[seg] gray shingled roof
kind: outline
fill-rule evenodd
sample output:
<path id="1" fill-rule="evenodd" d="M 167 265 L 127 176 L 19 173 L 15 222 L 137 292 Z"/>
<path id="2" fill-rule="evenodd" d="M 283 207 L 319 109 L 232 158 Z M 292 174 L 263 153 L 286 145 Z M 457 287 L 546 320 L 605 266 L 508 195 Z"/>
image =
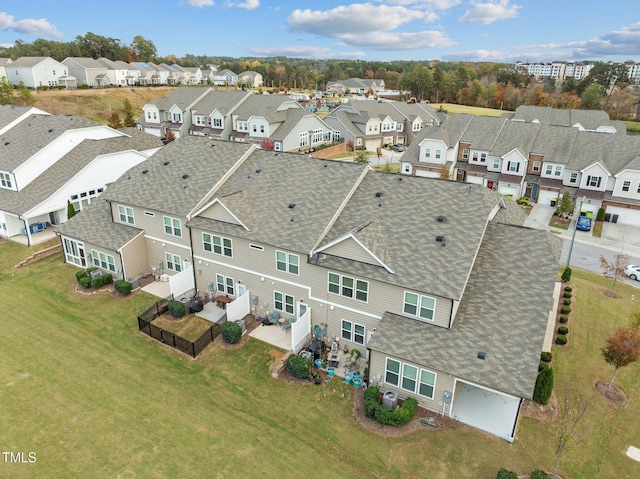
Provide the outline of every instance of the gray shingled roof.
<path id="1" fill-rule="evenodd" d="M 50 57 L 20 57 L 7 66 L 16 67 L 25 67 L 29 68 L 37 65 Z"/>
<path id="2" fill-rule="evenodd" d="M 464 143 L 469 143 L 472 149 L 490 151 L 498 137 L 504 125 L 509 120 L 499 117 L 477 116 L 473 116 L 472 120 L 466 129 L 460 141 Z"/>
<path id="3" fill-rule="evenodd" d="M 471 269 L 491 210 L 502 200 L 502 196 L 482 186 L 443 180 L 369 172 L 321 244 L 321 248 L 351 232 L 395 273 L 389 273 L 385 268 L 338 258 L 328 254 L 318 264 L 334 269 L 373 278 L 380 281 L 412 288 L 428 293 L 457 300 L 462 296 L 467 276 Z M 428 260 L 416 265 L 416 252 Z M 444 236 L 446 247 L 436 240 L 436 236 Z M 446 216 L 445 223 L 436 221 L 438 216 Z M 451 271 L 456 273 L 443 275 L 442 271 Z"/>
<path id="4" fill-rule="evenodd" d="M 537 370 L 549 313 L 553 306 L 552 296 L 561 248 L 561 240 L 544 231 L 492 223 L 488 228 L 452 328 L 448 329 L 386 312 L 367 346 L 373 350 L 386 353 L 520 397 L 531 398 L 537 375 Z M 514 264 L 518 271 L 527 271 L 526 288 L 523 292 L 521 279 L 514 277 Z M 476 355 L 481 351 L 486 353 L 486 360 L 479 360 Z"/>
<path id="5" fill-rule="evenodd" d="M 502 156 L 516 148 L 527 158 L 540 128 L 540 124 L 530 124 L 518 122 L 506 122 L 502 128 L 501 132 L 489 153 L 495 156 Z"/>
<path id="6" fill-rule="evenodd" d="M 210 227 L 214 231 L 305 254 L 309 253 L 334 214 L 366 166 L 355 163 L 321 160 L 301 155 L 269 151 L 257 149 L 227 181 L 215 196 L 234 212 L 249 229 L 200 217 L 194 218 L 189 224 L 206 229 Z"/>
<path id="7" fill-rule="evenodd" d="M 0 189 L 0 204 L 3 210 L 18 214 L 23 214 L 44 201 L 77 174 L 98 156 L 123 151 L 135 150 L 140 151 L 159 147 L 163 145 L 159 138 L 139 131 L 134 128 L 120 130 L 128 136 L 95 140 L 84 140 L 72 150 L 57 161 L 49 168 L 18 192 L 4 189 Z"/>
<path id="8" fill-rule="evenodd" d="M 67 130 L 92 126 L 97 126 L 95 122 L 78 116 L 49 115 L 34 114 L 25 119 L 0 136 L 0 170 L 12 171 Z"/>
<path id="9" fill-rule="evenodd" d="M 96 245 L 115 252 L 116 251 L 138 235 L 144 231 L 129 225 L 120 224 L 113 221 L 109 204 L 100 198 L 98 198 L 72 218 L 58 227 L 58 232 L 63 235 L 75 238 L 79 238 L 88 243 Z"/>
<path id="10" fill-rule="evenodd" d="M 281 123 L 270 136 L 270 139 L 277 141 L 284 141 L 290 133 L 297 127 L 304 118 L 311 117 L 312 121 L 325 128 L 330 129 L 323 121 L 314 114 L 304 109 L 293 108 L 280 112 Z"/>
<path id="11" fill-rule="evenodd" d="M 199 115 L 209 115 L 215 110 L 219 111 L 224 116 L 252 95 L 252 93 L 244 91 L 230 91 L 212 90 L 193 106 L 192 111 Z"/>
<path id="12" fill-rule="evenodd" d="M 68 57 L 64 60 L 70 60 L 73 61 L 83 68 L 96 69 L 104 69 L 107 67 L 103 63 L 93 58 L 85 57 Z"/>
<path id="13" fill-rule="evenodd" d="M 12 122 L 19 118 L 19 117 L 32 109 L 32 107 L 21 106 L 7 105 L 0 105 L 0 129 L 4 128 Z"/>
<path id="14" fill-rule="evenodd" d="M 463 134 L 473 118 L 473 115 L 461 114 L 448 117 L 439 126 L 435 125 L 427 125 L 417 136 L 402 156 L 402 162 L 419 163 L 420 143 L 426 139 L 438 139 L 444 141 L 448 148 L 452 148 L 459 142 Z"/>
<path id="15" fill-rule="evenodd" d="M 177 105 L 183 112 L 192 104 L 196 101 L 207 91 L 212 91 L 211 88 L 204 86 L 187 86 L 178 88 L 170 92 L 167 96 L 154 99 L 150 103 L 154 105 L 161 111 L 168 111 L 173 105 Z"/>
<path id="16" fill-rule="evenodd" d="M 269 118 L 273 115 L 276 109 L 286 102 L 294 102 L 291 99 L 283 95 L 251 95 L 234 111 L 234 115 L 237 115 L 237 120 L 246 121 L 253 116 Z"/>
<path id="17" fill-rule="evenodd" d="M 419 104 L 415 103 L 411 104 L 404 102 L 395 101 L 391 102 L 384 102 L 401 112 L 404 116 L 412 121 L 417 116 L 421 118 L 426 124 L 433 120 L 438 124 L 441 120 L 437 114 L 436 110 L 428 104 Z"/>
<path id="18" fill-rule="evenodd" d="M 601 110 L 558 109 L 546 106 L 537 106 L 524 105 L 517 107 L 513 115 L 513 119 L 529 122 L 536 120 L 543 124 L 566 126 L 572 126 L 579 123 L 585 128 L 594 130 L 600 126 L 611 126 L 611 121 L 609 115 L 605 112 Z"/>
<path id="19" fill-rule="evenodd" d="M 388 116 L 394 121 L 398 122 L 402 122 L 406 119 L 399 109 L 395 108 L 388 102 L 379 103 L 376 101 L 369 100 L 371 101 L 361 101 L 351 102 L 349 105 L 359 112 L 366 112 L 369 117 L 383 119 Z M 427 120 L 427 115 L 423 113 L 424 119 Z"/>

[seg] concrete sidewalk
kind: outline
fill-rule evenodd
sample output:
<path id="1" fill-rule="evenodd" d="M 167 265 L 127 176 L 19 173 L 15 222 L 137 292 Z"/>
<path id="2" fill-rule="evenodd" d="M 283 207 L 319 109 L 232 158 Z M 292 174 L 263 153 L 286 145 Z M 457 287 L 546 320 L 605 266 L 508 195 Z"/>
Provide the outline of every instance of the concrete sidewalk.
<path id="1" fill-rule="evenodd" d="M 565 240 L 571 240 L 575 231 L 575 242 L 592 245 L 618 253 L 629 255 L 635 257 L 640 257 L 640 227 L 619 223 L 604 223 L 601 239 L 593 236 L 592 232 L 578 231 L 575 230 L 575 220 L 572 221 L 568 230 L 564 230 L 550 227 L 549 224 L 555 208 L 544 204 L 535 204 L 525 222 L 525 226 L 538 229 L 545 229 L 557 235 Z"/>

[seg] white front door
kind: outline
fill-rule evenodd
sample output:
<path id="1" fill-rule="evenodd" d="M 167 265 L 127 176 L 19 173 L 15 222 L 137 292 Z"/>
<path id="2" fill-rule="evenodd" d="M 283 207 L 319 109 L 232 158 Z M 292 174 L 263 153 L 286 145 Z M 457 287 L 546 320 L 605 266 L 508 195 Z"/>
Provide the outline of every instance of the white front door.
<path id="1" fill-rule="evenodd" d="M 297 318 L 299 318 L 301 317 L 307 312 L 308 306 L 307 304 L 302 302 L 303 301 L 299 301 L 297 304 Z"/>
<path id="2" fill-rule="evenodd" d="M 239 283 L 237 283 L 236 288 L 237 293 L 237 297 L 241 297 L 242 296 L 246 293 L 246 285 Z"/>

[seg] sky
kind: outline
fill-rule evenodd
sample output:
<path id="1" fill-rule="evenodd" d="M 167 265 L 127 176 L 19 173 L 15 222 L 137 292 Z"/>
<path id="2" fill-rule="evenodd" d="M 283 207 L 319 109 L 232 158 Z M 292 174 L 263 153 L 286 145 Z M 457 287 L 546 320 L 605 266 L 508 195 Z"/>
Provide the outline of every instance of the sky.
<path id="1" fill-rule="evenodd" d="M 155 43 L 159 56 L 192 54 L 209 56 L 250 57 L 284 56 L 320 59 L 327 58 L 374 61 L 417 60 L 513 62 L 541 62 L 595 60 L 621 62 L 628 60 L 640 62 L 640 8 L 636 0 L 437 0 L 372 0 L 360 3 L 350 3 L 343 0 L 301 1 L 283 0 L 122 0 L 70 2 L 32 0 L 0 3 L 0 44 L 10 45 L 18 39 L 30 44 L 38 38 L 67 42 L 88 32 L 120 40 L 128 46 L 138 34 Z"/>

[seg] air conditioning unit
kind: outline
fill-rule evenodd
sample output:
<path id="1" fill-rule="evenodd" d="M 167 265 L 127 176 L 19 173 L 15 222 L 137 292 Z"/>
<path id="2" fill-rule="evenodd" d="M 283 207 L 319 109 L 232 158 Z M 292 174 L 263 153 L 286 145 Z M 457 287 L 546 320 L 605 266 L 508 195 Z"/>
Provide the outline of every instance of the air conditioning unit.
<path id="1" fill-rule="evenodd" d="M 92 280 L 99 276 L 102 276 L 103 274 L 101 270 L 95 270 L 91 272 L 90 275 L 91 280 Z"/>

